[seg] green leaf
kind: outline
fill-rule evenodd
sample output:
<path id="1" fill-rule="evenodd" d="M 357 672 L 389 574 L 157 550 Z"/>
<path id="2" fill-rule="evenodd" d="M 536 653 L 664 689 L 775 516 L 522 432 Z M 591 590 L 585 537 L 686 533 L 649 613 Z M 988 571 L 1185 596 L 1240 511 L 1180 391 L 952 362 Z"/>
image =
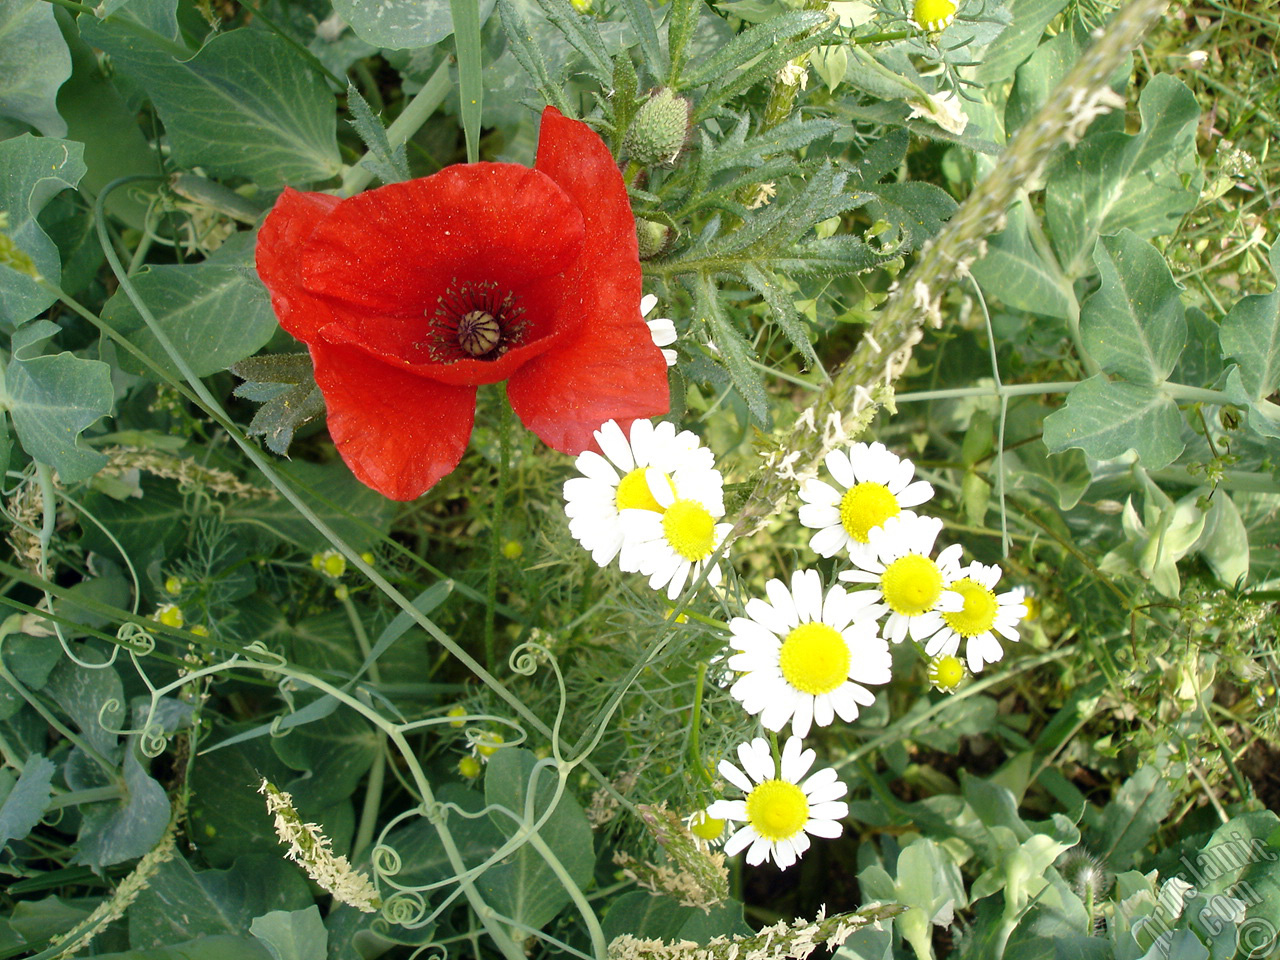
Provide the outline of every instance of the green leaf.
<path id="1" fill-rule="evenodd" d="M 1046 27 L 1067 4 L 1068 0 L 1007 0 L 1013 18 L 1011 24 L 991 43 L 974 72 L 978 82 L 984 85 L 999 84 L 1012 75 L 1016 68 L 1034 52 Z"/>
<path id="2" fill-rule="evenodd" d="M 1170 378 L 1178 383 L 1196 387 L 1211 387 L 1219 381 L 1224 369 L 1223 352 L 1219 342 L 1220 327 L 1198 307 L 1188 306 L 1185 312 L 1187 327 L 1187 343 Z"/>
<path id="3" fill-rule="evenodd" d="M 1142 864 L 1139 856 L 1154 836 L 1162 821 L 1169 814 L 1176 796 L 1155 766 L 1144 766 L 1124 783 L 1103 811 L 1102 836 L 1097 848 L 1100 856 L 1105 859 L 1110 869 L 1125 870 Z"/>
<path id="4" fill-rule="evenodd" d="M 1069 321 L 1080 309 L 1071 283 L 1063 274 L 1052 254 L 1043 257 L 1031 239 L 1028 219 L 1034 216 L 1023 202 L 1017 202 L 1008 212 L 1004 231 L 988 239 L 986 255 L 972 265 L 972 272 L 986 294 L 1017 310 Z"/>
<path id="5" fill-rule="evenodd" d="M 1044 420 L 1044 440 L 1050 451 L 1056 453 L 1076 447 L 1098 460 L 1113 460 L 1133 448 L 1146 469 L 1160 469 L 1173 462 L 1185 447 L 1181 438 L 1182 418 L 1175 403 L 1168 395 L 1153 387 L 1120 381 L 1111 383 L 1100 374 L 1077 385 L 1069 394 L 1065 406 Z"/>
<path id="6" fill-rule="evenodd" d="M 66 351 L 53 356 L 31 356 L 43 342 L 59 331 L 57 325 L 46 319 L 26 325 L 13 335 L 13 355 L 4 375 L 8 396 L 3 401 L 8 408 L 21 444 L 32 458 L 55 468 L 64 482 L 77 483 L 90 477 L 107 463 L 106 456 L 77 444 L 80 433 L 101 418 L 111 414 L 114 396 L 109 365 L 100 361 L 81 359 Z"/>
<path id="7" fill-rule="evenodd" d="M 542 857 L 530 844 L 525 844 L 507 860 L 488 869 L 477 882 L 484 896 L 500 913 L 538 930 L 553 919 L 570 900 L 569 894 Z M 590 826 L 576 799 L 566 790 L 537 833 L 571 878 L 580 888 L 585 887 L 592 877 L 595 860 Z M 517 748 L 501 749 L 489 759 L 485 779 L 485 799 L 488 804 L 503 806 L 518 815 L 523 815 L 530 777 L 537 761 L 529 751 Z M 554 797 L 555 770 L 544 765 L 539 768 L 535 799 L 532 805 L 533 816 L 539 818 L 547 812 Z M 491 814 L 491 820 L 506 837 L 517 833 L 517 824 L 507 817 Z"/>
<path id="8" fill-rule="evenodd" d="M 1081 304 L 1081 331 L 1084 347 L 1103 370 L 1132 382 L 1155 385 L 1164 381 L 1172 371 L 1187 340 L 1187 326 L 1178 288 L 1161 253 L 1127 228 L 1114 237 L 1103 237 L 1094 253 L 1102 286 Z"/>
<path id="9" fill-rule="evenodd" d="M 361 779 L 372 763 L 377 750 L 377 740 L 370 725 L 350 710 L 333 713 L 308 724 L 292 729 L 285 735 L 271 741 L 277 756 L 288 766 L 305 774 L 282 788 L 315 806 L 327 807 L 350 797 Z"/>
<path id="10" fill-rule="evenodd" d="M 83 666 L 69 659 L 63 659 L 51 673 L 44 692 L 56 702 L 80 731 L 85 741 L 101 754 L 109 757 L 117 753 L 118 734 L 103 727 L 104 722 L 117 729 L 125 723 L 123 685 L 114 667 L 99 666 L 95 668 Z M 106 659 L 95 651 L 81 649 L 78 655 L 83 662 L 100 663 Z"/>
<path id="11" fill-rule="evenodd" d="M 265 345 L 277 329 L 277 322 L 264 287 L 244 264 L 200 263 L 192 265 L 153 265 L 132 278 L 136 291 L 176 350 L 199 377 L 221 371 L 252 354 Z M 181 378 L 181 373 L 125 292 L 119 289 L 104 306 L 101 316 L 171 375 Z M 119 362 L 124 370 L 154 379 L 159 376 L 122 351 Z"/>
<path id="12" fill-rule="evenodd" d="M 689 89 L 722 79 L 732 71 L 744 67 L 751 61 L 781 44 L 783 40 L 803 34 L 824 24 L 826 20 L 825 13 L 810 11 L 794 11 L 753 26 L 736 35 L 729 43 L 682 79 L 681 89 Z"/>
<path id="13" fill-rule="evenodd" d="M 1228 586 L 1233 586 L 1247 578 L 1250 565 L 1250 548 L 1248 532 L 1239 511 L 1225 488 L 1221 486 L 1213 492 L 1202 532 L 1193 549 L 1198 551 L 1220 581 Z"/>
<path id="14" fill-rule="evenodd" d="M 49 137 L 64 137 L 68 126 L 58 113 L 56 99 L 59 87 L 72 74 L 71 58 L 55 19 L 53 6 L 40 0 L 7 0 L 0 8 L 0 76 L 5 78 L 0 91 L 0 115 L 21 119 Z"/>
<path id="15" fill-rule="evenodd" d="M 301 868 L 283 859 L 282 852 L 273 851 L 240 857 L 229 870 L 194 871 L 183 855 L 177 855 L 160 865 L 128 912 L 129 944 L 135 948 L 153 948 L 203 937 L 243 934 L 254 918 L 272 910 L 301 910 L 311 905 L 313 900 Z"/>
<path id="16" fill-rule="evenodd" d="M 1240 369 L 1240 377 L 1245 388 L 1253 399 L 1263 399 L 1280 387 L 1280 288 L 1271 294 L 1247 296 L 1236 303 L 1220 324 L 1219 335 L 1224 355 L 1235 359 Z M 1269 258 L 1273 274 L 1280 281 L 1280 244 L 1273 244 Z"/>
<path id="17" fill-rule="evenodd" d="M 83 146 L 75 142 L 24 135 L 0 141 L 0 211 L 7 213 L 8 225 L 4 232 L 22 252 L 29 256 L 42 276 L 56 284 L 61 279 L 60 261 L 56 246 L 37 223 L 36 217 L 49 201 L 62 190 L 75 187 L 84 175 Z M 0 322 L 20 324 L 34 317 L 55 301 L 56 297 L 38 286 L 33 278 L 0 263 Z"/>
<path id="18" fill-rule="evenodd" d="M 203 936 L 181 943 L 147 949 L 96 955 L 96 960 L 273 960 L 272 956 L 260 941 L 253 937 L 225 935 Z"/>
<path id="19" fill-rule="evenodd" d="M 263 188 L 316 182 L 335 176 L 341 168 L 336 136 L 336 104 L 334 96 L 306 59 L 277 35 L 246 27 L 218 34 L 191 59 L 176 59 L 170 44 L 146 43 L 109 20 L 82 30 L 87 41 L 110 52 L 118 67 L 132 76 L 146 91 L 164 123 L 176 166 L 201 167 L 213 177 L 247 177 Z"/>
<path id="20" fill-rule="evenodd" d="M 768 403 L 760 374 L 750 365 L 755 358 L 754 351 L 725 314 L 719 303 L 717 290 L 712 280 L 704 275 L 699 278 L 695 290 L 695 318 L 706 324 L 737 389 L 746 403 L 753 419 L 760 424 L 767 423 Z"/>
<path id="21" fill-rule="evenodd" d="M 52 778 L 57 769 L 51 761 L 38 754 L 26 759 L 21 775 L 8 791 L 0 804 L 0 847 L 12 840 L 22 840 L 40 821 L 49 804 L 52 794 Z"/>
<path id="22" fill-rule="evenodd" d="M 313 904 L 303 910 L 287 911 L 274 911 L 255 918 L 250 925 L 250 932 L 267 947 L 274 960 L 325 960 L 327 955 L 328 935 L 317 906 Z"/>
<path id="23" fill-rule="evenodd" d="M 957 202 L 941 188 L 933 184 L 918 182 L 872 184 L 865 189 L 874 197 L 867 202 L 867 213 L 873 220 L 887 222 L 892 229 L 879 237 L 880 243 L 896 248 L 892 252 L 900 254 L 918 249 L 941 230 L 943 223 L 951 217 L 957 208 Z"/>
<path id="24" fill-rule="evenodd" d="M 86 805 L 81 808 L 82 819 L 78 839 L 78 850 L 71 862 L 89 865 L 96 870 L 141 857 L 156 846 L 168 826 L 171 814 L 170 803 L 163 787 L 147 773 L 131 748 L 125 751 L 123 774 L 124 798 L 118 801 L 105 801 Z"/>
<path id="25" fill-rule="evenodd" d="M 1046 175 L 1046 220 L 1059 260 L 1069 278 L 1085 275 L 1098 235 L 1116 233 L 1127 227 L 1144 239 L 1172 232 L 1182 216 L 1197 203 L 1201 178 L 1195 146 L 1195 135 L 1200 109 L 1192 92 L 1178 79 L 1162 74 L 1152 77 L 1139 98 L 1142 127 L 1135 135 L 1112 130 L 1088 135 L 1077 147 L 1063 155 Z"/>
<path id="26" fill-rule="evenodd" d="M 336 13 L 346 21 L 360 38 L 375 46 L 390 49 L 410 49 L 432 46 L 454 33 L 449 3 L 442 0 L 420 3 L 389 3 L 384 0 L 334 0 L 333 6 Z M 478 0 L 481 24 L 487 19 L 494 7 L 494 0 Z"/>
<path id="27" fill-rule="evenodd" d="M 410 179 L 405 144 L 400 144 L 394 149 L 390 147 L 385 128 L 354 85 L 349 83 L 347 91 L 348 107 L 352 115 L 351 124 L 369 151 L 360 163 L 385 184 L 401 182 Z"/>

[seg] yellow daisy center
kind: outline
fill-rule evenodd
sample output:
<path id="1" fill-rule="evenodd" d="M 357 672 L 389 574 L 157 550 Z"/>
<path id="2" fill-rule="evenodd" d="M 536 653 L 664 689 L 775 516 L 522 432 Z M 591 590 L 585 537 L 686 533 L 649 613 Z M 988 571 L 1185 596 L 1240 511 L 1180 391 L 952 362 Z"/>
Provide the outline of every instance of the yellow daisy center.
<path id="1" fill-rule="evenodd" d="M 706 559 L 714 550 L 714 519 L 706 508 L 696 501 L 682 499 L 674 501 L 663 515 L 662 525 L 666 539 L 676 553 L 685 559 L 694 562 Z"/>
<path id="2" fill-rule="evenodd" d="M 906 616 L 916 616 L 932 610 L 943 590 L 942 576 L 936 564 L 927 557 L 917 554 L 907 554 L 891 563 L 881 577 L 881 588 L 885 600 L 893 612 Z"/>
<path id="3" fill-rule="evenodd" d="M 746 811 L 749 822 L 759 835 L 769 841 L 778 841 L 790 838 L 802 830 L 809 817 L 808 799 L 798 785 L 784 780 L 770 779 L 756 786 L 746 798 Z"/>
<path id="4" fill-rule="evenodd" d="M 886 520 L 899 514 L 901 509 L 895 496 L 883 484 L 864 482 L 849 488 L 841 499 L 840 514 L 842 525 L 851 538 L 859 543 L 868 543 L 870 530 L 883 525 Z"/>
<path id="5" fill-rule="evenodd" d="M 952 22 L 957 9 L 957 4 L 951 0 L 918 0 L 914 3 L 912 20 L 924 29 L 932 31 L 940 31 Z"/>
<path id="6" fill-rule="evenodd" d="M 704 811 L 692 816 L 690 823 L 690 831 L 697 837 L 703 840 L 710 841 L 719 838 L 725 828 L 725 820 L 711 817 Z"/>
<path id="7" fill-rule="evenodd" d="M 989 631 L 995 622 L 998 606 L 995 593 L 980 583 L 967 577 L 953 583 L 950 589 L 960 594 L 964 600 L 964 606 L 960 611 L 944 612 L 943 616 L 946 623 L 960 636 L 967 638 Z"/>
<path id="8" fill-rule="evenodd" d="M 1026 595 L 1023 600 L 1023 604 L 1026 612 L 1023 618 L 1029 622 L 1036 620 L 1039 615 L 1041 606 L 1039 599 L 1031 595 Z"/>
<path id="9" fill-rule="evenodd" d="M 632 470 L 623 477 L 618 486 L 615 497 L 615 503 L 618 509 L 643 509 L 663 514 L 664 509 L 653 496 L 646 479 L 646 469 L 641 467 Z M 671 487 L 673 496 L 676 490 L 669 477 L 664 474 L 664 478 Z"/>
<path id="10" fill-rule="evenodd" d="M 964 664 L 956 657 L 952 655 L 943 655 L 933 658 L 930 662 L 928 669 L 928 677 L 931 683 L 935 688 L 948 692 L 954 691 L 963 679 L 965 674 Z"/>
<path id="11" fill-rule="evenodd" d="M 789 632 L 781 647 L 780 666 L 784 677 L 791 686 L 803 693 L 815 695 L 830 693 L 847 680 L 851 659 L 849 648 L 840 632 L 825 623 L 809 622 L 798 626 Z"/>

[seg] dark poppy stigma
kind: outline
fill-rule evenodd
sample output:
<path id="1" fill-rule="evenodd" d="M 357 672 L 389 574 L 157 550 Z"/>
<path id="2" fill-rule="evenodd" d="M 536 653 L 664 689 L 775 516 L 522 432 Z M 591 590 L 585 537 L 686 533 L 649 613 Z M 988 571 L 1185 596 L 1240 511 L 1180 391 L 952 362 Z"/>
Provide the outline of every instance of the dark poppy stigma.
<path id="1" fill-rule="evenodd" d="M 525 310 L 518 306 L 514 293 L 500 291 L 497 284 L 491 281 L 459 284 L 456 279 L 439 299 L 431 316 L 432 326 L 427 345 L 431 360 L 443 363 L 452 363 L 462 359 L 495 360 L 520 344 L 525 325 L 521 319 Z"/>

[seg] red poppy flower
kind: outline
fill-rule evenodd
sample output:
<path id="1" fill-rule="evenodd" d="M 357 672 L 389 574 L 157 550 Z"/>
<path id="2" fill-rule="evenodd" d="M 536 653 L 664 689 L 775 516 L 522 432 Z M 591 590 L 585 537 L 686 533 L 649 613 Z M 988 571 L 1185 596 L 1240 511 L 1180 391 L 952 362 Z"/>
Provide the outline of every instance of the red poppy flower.
<path id="1" fill-rule="evenodd" d="M 349 199 L 285 190 L 257 237 L 257 266 L 282 327 L 307 344 L 327 409 L 329 434 L 358 479 L 394 500 L 412 500 L 456 467 L 472 433 L 477 385 L 506 380 L 510 404 L 523 423 L 553 448 L 572 455 L 594 447 L 593 431 L 610 418 L 624 424 L 665 413 L 669 404 L 665 362 L 640 314 L 641 278 L 634 221 L 623 180 L 607 147 L 591 129 L 549 107 L 544 111 L 535 168 L 497 162 L 456 165 L 425 178 L 378 188 Z"/>

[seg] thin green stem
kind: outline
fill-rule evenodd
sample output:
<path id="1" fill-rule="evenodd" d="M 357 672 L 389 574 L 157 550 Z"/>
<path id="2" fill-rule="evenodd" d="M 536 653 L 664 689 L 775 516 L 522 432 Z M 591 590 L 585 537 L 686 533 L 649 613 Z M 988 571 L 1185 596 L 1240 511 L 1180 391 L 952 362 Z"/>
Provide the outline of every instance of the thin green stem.
<path id="1" fill-rule="evenodd" d="M 688 741 L 688 754 L 690 764 L 707 786 L 712 786 L 713 781 L 707 771 L 700 752 L 700 736 L 702 697 L 705 684 L 707 665 L 706 661 L 699 661 L 697 670 Z"/>
<path id="2" fill-rule="evenodd" d="M 497 482 L 494 488 L 490 521 L 489 560 L 486 589 L 486 601 L 484 631 L 485 664 L 491 670 L 495 668 L 496 660 L 495 626 L 499 564 L 502 530 L 505 517 L 505 505 L 508 484 L 511 416 L 505 389 L 499 384 L 498 424 L 499 458 Z"/>
<path id="3" fill-rule="evenodd" d="M 45 0 L 49 3 L 77 13 L 86 14 L 92 16 L 96 16 L 95 12 L 93 7 L 73 0 Z"/>
<path id="4" fill-rule="evenodd" d="M 67 792 L 53 797 L 46 808 L 46 812 L 67 807 L 114 800 L 120 800 L 128 796 L 127 790 L 121 785 L 112 785 Z"/>

